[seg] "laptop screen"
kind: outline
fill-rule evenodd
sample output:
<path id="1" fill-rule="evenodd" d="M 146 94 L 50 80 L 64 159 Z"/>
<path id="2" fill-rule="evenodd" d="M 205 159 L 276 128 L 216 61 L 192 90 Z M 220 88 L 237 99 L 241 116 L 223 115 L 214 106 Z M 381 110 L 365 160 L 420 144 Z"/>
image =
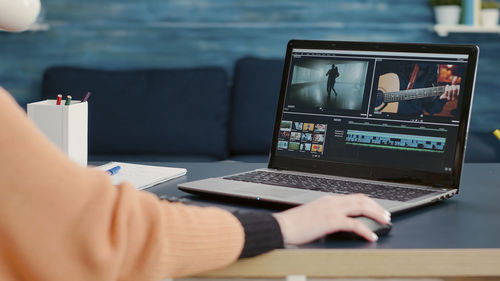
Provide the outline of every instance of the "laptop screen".
<path id="1" fill-rule="evenodd" d="M 464 145 L 459 136 L 460 122 L 466 122 L 471 102 L 471 93 L 467 93 L 466 81 L 475 79 L 468 70 L 469 55 L 465 53 L 439 53 L 414 51 L 372 50 L 324 49 L 296 47 L 289 47 L 281 99 L 273 151 L 273 157 L 310 160 L 316 163 L 337 163 L 374 168 L 427 172 L 452 175 L 456 169 L 457 145 Z"/>

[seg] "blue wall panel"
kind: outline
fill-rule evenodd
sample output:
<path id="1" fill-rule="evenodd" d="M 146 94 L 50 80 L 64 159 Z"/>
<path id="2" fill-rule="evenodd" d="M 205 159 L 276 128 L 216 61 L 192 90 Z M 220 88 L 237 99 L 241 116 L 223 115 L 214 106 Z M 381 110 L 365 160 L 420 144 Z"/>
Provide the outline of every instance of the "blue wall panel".
<path id="1" fill-rule="evenodd" d="M 272 0 L 245 1 L 241 0 L 85 0 L 43 0 L 45 21 L 51 25 L 48 32 L 26 32 L 18 34 L 0 33 L 0 84 L 9 90 L 21 104 L 37 100 L 40 93 L 40 86 L 43 70 L 54 65 L 74 65 L 112 69 L 156 67 L 188 67 L 214 65 L 224 66 L 231 73 L 235 60 L 244 56 L 255 56 L 269 58 L 283 57 L 286 43 L 291 38 L 302 39 L 451 43 L 472 43 L 480 45 L 481 51 L 471 127 L 472 131 L 489 131 L 500 126 L 500 104 L 498 92 L 500 84 L 497 74 L 500 63 L 500 36 L 496 34 L 453 34 L 443 38 L 439 37 L 432 31 L 433 13 L 427 0 L 358 0 L 348 1 L 306 0 L 302 1 Z"/>

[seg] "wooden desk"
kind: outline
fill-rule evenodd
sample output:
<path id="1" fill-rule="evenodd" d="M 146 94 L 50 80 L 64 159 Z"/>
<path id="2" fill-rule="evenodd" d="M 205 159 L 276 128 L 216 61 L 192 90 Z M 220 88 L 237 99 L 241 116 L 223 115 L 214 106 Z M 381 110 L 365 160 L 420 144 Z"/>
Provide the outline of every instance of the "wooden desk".
<path id="1" fill-rule="evenodd" d="M 372 277 L 403 277 L 407 278 L 426 277 L 496 277 L 500 278 L 500 249 L 495 249 L 372 249 L 368 250 L 354 249 L 292 249 L 276 250 L 267 254 L 253 258 L 239 261 L 232 266 L 203 275 L 205 277 L 237 277 L 258 278 L 265 277 L 270 278 L 283 277 L 289 275 L 305 275 L 309 277 L 340 277 L 349 278 Z"/>
<path id="2" fill-rule="evenodd" d="M 427 277 L 437 277 L 460 280 L 478 280 L 466 278 L 479 277 L 491 277 L 487 280 L 500 280 L 500 183 L 500 163 L 493 164 L 465 164 L 459 195 L 445 201 L 393 217 L 393 229 L 388 236 L 381 237 L 377 243 L 370 243 L 362 241 L 342 241 L 330 239 L 323 239 L 297 248 L 276 250 L 264 255 L 239 261 L 226 268 L 205 274 L 203 277 L 227 278 L 232 277 L 267 278 L 283 277 L 289 275 L 305 275 L 309 277 L 341 277 L 348 278 L 371 277 L 402 277 L 406 278 Z M 148 189 L 157 194 L 167 194 L 172 196 L 196 198 L 177 189 L 177 183 L 213 176 L 219 176 L 264 167 L 264 163 L 247 163 L 220 162 L 216 163 L 160 163 L 166 166 L 184 167 L 188 169 L 188 176 Z M 216 203 L 199 199 L 199 205 L 214 204 L 228 209 L 239 208 L 246 209 L 259 208 L 259 205 L 240 206 L 229 201 Z"/>

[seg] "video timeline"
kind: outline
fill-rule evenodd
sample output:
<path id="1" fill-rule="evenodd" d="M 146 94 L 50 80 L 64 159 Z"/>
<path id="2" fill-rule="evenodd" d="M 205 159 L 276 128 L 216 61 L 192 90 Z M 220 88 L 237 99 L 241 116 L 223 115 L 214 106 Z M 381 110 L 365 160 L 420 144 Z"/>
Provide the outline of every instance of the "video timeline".
<path id="1" fill-rule="evenodd" d="M 379 148 L 426 152 L 432 152 L 443 153 L 446 139 L 441 137 L 423 136 L 402 134 L 398 134 L 352 130 L 347 130 L 346 144 L 371 147 Z"/>

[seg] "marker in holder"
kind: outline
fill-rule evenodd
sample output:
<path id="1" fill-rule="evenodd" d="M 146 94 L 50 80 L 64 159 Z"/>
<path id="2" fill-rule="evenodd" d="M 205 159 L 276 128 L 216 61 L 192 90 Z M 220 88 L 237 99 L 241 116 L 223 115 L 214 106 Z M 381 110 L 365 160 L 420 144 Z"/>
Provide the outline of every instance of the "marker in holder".
<path id="1" fill-rule="evenodd" d="M 71 101 L 69 105 L 57 105 L 57 100 L 45 100 L 43 101 L 31 103 L 27 105 L 28 116 L 45 135 L 71 159 L 83 166 L 87 166 L 88 116 L 88 102 Z"/>

